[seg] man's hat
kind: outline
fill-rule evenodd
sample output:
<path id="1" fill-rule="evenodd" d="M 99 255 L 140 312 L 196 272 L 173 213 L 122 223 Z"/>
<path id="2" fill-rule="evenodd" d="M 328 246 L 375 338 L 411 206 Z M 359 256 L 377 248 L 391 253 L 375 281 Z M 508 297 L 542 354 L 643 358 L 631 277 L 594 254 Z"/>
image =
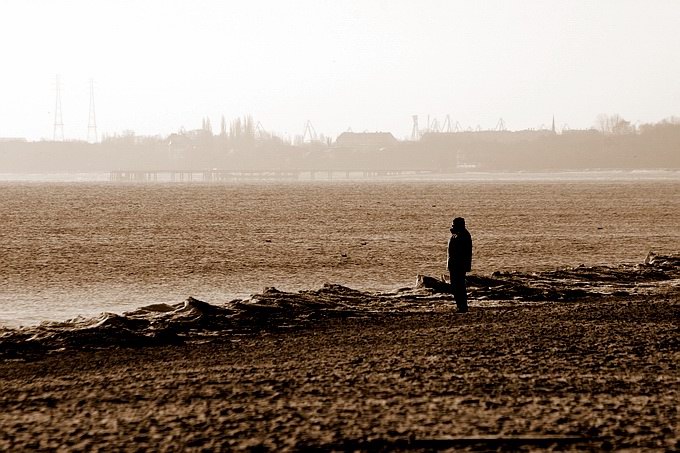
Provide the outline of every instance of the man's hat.
<path id="1" fill-rule="evenodd" d="M 451 228 L 457 227 L 461 227 L 464 228 L 465 226 L 465 222 L 464 218 L 460 217 L 457 217 L 453 219 L 451 226 Z"/>

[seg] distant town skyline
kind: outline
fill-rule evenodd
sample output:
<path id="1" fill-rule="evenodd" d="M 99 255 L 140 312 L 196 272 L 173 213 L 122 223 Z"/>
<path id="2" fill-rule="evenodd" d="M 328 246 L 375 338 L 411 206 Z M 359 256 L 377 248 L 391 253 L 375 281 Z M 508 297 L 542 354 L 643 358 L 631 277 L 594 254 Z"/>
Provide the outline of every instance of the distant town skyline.
<path id="1" fill-rule="evenodd" d="M 680 55 L 676 50 L 679 38 L 680 4 L 674 1 L 641 2 L 635 0 L 486 2 L 442 1 L 311 1 L 283 2 L 259 0 L 241 3 L 209 1 L 24 1 L 9 0 L 0 4 L 0 38 L 6 44 L 0 85 L 0 137 L 52 138 L 55 112 L 55 76 L 60 75 L 64 138 L 87 140 L 90 99 L 90 79 L 94 79 L 98 137 L 134 130 L 138 135 L 168 135 L 181 129 L 200 129 L 202 118 L 210 118 L 214 130 L 221 120 L 251 115 L 268 130 L 287 138 L 302 134 L 309 119 L 318 132 L 334 138 L 345 130 L 392 132 L 399 140 L 411 135 L 411 115 L 419 115 L 421 128 L 426 126 L 428 115 L 441 123 L 447 115 L 464 128 L 495 129 L 501 117 L 509 130 L 549 128 L 554 114 L 557 128 L 583 129 L 595 126 L 599 114 L 617 114 L 634 124 L 655 122 L 680 113 Z"/>

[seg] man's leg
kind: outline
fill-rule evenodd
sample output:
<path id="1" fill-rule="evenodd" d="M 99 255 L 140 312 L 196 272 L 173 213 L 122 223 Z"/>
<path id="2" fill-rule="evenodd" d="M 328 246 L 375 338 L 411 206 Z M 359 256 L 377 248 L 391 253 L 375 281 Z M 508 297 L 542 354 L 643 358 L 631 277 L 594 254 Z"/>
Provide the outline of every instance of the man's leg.
<path id="1" fill-rule="evenodd" d="M 467 312 L 468 310 L 467 296 L 466 283 L 465 272 L 451 272 L 450 275 L 451 283 L 455 300 L 458 308 L 458 312 Z"/>

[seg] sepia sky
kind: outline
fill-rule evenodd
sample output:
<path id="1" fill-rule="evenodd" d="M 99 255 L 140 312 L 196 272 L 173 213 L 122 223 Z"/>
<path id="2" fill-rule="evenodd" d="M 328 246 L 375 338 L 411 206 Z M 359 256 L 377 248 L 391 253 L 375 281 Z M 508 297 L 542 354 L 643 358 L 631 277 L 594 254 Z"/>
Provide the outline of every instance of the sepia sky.
<path id="1" fill-rule="evenodd" d="M 441 121 L 447 113 L 464 127 L 494 128 L 500 117 L 512 131 L 549 125 L 554 113 L 558 127 L 588 128 L 599 113 L 616 113 L 633 122 L 652 122 L 680 113 L 680 3 L 676 0 L 518 1 L 303 0 L 191 1 L 3 0 L 0 4 L 0 137 L 52 138 L 56 75 L 60 73 L 64 130 L 67 139 L 87 138 L 90 77 L 94 79 L 97 122 L 100 135 L 132 130 L 145 135 L 168 134 L 181 128 L 196 129 L 207 115 L 217 131 L 222 114 L 228 119 L 249 113 L 267 129 L 289 137 L 303 132 L 305 122 L 310 119 L 318 132 L 334 137 L 344 130 L 390 131 L 399 139 L 411 134 L 411 115 L 419 114 L 421 126 L 426 124 L 428 115 Z"/>

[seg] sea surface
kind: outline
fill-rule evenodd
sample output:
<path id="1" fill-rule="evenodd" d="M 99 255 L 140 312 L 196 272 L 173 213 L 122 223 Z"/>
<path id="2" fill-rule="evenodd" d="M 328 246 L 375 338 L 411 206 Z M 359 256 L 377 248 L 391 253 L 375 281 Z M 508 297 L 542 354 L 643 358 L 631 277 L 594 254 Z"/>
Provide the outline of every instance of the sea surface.
<path id="1" fill-rule="evenodd" d="M 490 274 L 496 271 L 538 272 L 582 265 L 611 265 L 642 262 L 650 251 L 669 253 L 680 251 L 680 178 L 649 178 L 527 178 L 515 177 L 497 181 L 470 178 L 466 180 L 247 182 L 223 184 L 125 184 L 90 181 L 70 182 L 0 181 L 0 326 L 11 327 L 109 312 L 120 313 L 155 303 L 176 304 L 191 296 L 215 305 L 272 287 L 287 291 L 317 289 L 327 282 L 362 290 L 387 290 L 414 285 L 417 274 L 439 276 L 446 271 L 446 246 L 452 217 L 464 216 L 474 240 L 473 274 Z"/>

